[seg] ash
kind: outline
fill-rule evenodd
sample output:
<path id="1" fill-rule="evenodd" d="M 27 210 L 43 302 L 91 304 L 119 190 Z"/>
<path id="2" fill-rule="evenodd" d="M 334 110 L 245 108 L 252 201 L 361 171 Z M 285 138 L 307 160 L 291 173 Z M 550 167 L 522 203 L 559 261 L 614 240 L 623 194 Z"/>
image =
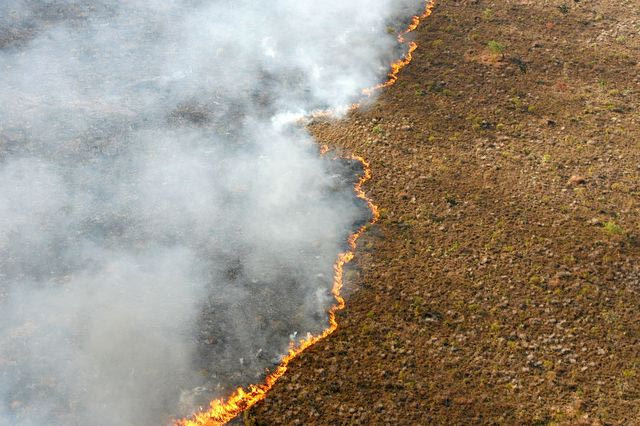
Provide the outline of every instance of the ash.
<path id="1" fill-rule="evenodd" d="M 350 105 L 368 87 L 383 79 L 394 53 L 395 39 L 386 30 L 395 15 L 411 5 L 420 10 L 420 1 L 322 1 L 276 0 L 268 3 L 243 0 L 3 0 L 0 11 L 0 423 L 20 426 L 85 424 L 98 425 L 158 425 L 188 414 L 212 398 L 225 396 L 233 387 L 259 382 L 285 351 L 290 343 L 326 327 L 335 260 L 350 233 L 368 219 L 368 211 L 351 190 L 359 172 L 353 163 L 321 156 L 306 130 L 282 117 L 303 116 L 312 110 Z"/>

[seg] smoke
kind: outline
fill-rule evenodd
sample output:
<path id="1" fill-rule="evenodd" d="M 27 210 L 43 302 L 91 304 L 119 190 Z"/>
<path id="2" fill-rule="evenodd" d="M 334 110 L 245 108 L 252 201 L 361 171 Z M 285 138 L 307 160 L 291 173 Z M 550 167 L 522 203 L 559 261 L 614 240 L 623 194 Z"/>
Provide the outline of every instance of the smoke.
<path id="1" fill-rule="evenodd" d="M 5 0 L 0 3 L 0 425 L 161 425 L 238 386 L 260 381 L 266 368 L 275 365 L 290 341 L 326 328 L 326 308 L 331 305 L 332 266 L 349 233 L 366 219 L 365 207 L 355 199 L 351 190 L 356 170 L 352 163 L 321 158 L 309 135 L 286 119 L 317 109 L 338 108 L 357 100 L 360 90 L 382 80 L 397 46 L 387 28 L 399 15 L 409 16 L 421 6 L 417 0 L 274 0 L 267 3 L 245 0 Z"/>

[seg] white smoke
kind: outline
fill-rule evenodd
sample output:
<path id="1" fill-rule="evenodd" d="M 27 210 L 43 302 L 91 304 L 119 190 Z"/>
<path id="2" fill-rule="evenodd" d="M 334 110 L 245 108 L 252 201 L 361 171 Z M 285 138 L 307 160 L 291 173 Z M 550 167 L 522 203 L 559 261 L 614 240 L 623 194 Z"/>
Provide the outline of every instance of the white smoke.
<path id="1" fill-rule="evenodd" d="M 326 325 L 326 309 L 331 303 L 332 265 L 348 234 L 364 219 L 363 207 L 352 195 L 353 165 L 319 157 L 313 142 L 303 129 L 282 124 L 308 111 L 345 106 L 358 99 L 361 90 L 383 79 L 397 44 L 386 28 L 400 15 L 408 16 L 422 7 L 418 0 L 273 0 L 269 2 L 242 0 L 5 0 L 0 3 L 0 425 L 160 425 L 239 385 L 257 382 L 285 350 L 290 337 L 320 332 Z"/>

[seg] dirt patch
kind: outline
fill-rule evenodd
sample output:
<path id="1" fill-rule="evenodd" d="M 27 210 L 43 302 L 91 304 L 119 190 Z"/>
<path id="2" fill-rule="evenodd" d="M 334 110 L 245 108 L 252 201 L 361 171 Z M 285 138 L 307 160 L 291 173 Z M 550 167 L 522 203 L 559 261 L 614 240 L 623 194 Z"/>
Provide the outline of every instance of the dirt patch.
<path id="1" fill-rule="evenodd" d="M 347 274 L 349 295 L 336 332 L 291 363 L 290 369 L 264 401 L 244 415 L 247 424 L 640 424 L 640 186 L 640 11 L 635 1 L 442 1 L 414 35 L 419 47 L 396 85 L 383 92 L 375 104 L 339 122 L 315 122 L 311 127 L 317 139 L 340 152 L 357 153 L 371 162 L 373 177 L 366 190 L 381 209 L 382 219 L 360 239 L 354 270 Z"/>

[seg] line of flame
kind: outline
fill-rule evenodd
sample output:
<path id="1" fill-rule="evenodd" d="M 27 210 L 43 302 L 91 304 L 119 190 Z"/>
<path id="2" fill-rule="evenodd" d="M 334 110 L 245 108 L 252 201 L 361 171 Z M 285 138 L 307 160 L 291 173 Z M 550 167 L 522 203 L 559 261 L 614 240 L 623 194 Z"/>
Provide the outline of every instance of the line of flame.
<path id="1" fill-rule="evenodd" d="M 179 420 L 173 425 L 178 426 L 212 426 L 225 424 L 258 402 L 266 398 L 267 393 L 277 381 L 281 377 L 285 374 L 291 361 L 309 347 L 333 333 L 338 327 L 336 313 L 344 308 L 345 301 L 341 294 L 343 283 L 344 266 L 353 259 L 357 240 L 367 227 L 365 224 L 347 238 L 349 250 L 339 254 L 334 265 L 334 275 L 332 293 L 336 301 L 329 310 L 329 326 L 321 334 L 304 339 L 296 346 L 290 346 L 286 355 L 283 356 L 280 363 L 276 369 L 268 374 L 263 384 L 249 385 L 247 389 L 239 387 L 226 399 L 217 399 L 210 402 L 209 410 L 196 413 L 189 418 Z M 354 187 L 354 191 L 357 197 L 365 201 L 372 213 L 371 225 L 379 220 L 379 212 L 377 207 L 366 195 L 363 186 L 372 176 L 369 164 L 363 157 L 352 155 L 351 159 L 358 161 L 362 164 L 364 172 Z M 397 81 L 400 71 L 412 61 L 412 54 L 418 46 L 415 42 L 410 42 L 407 54 L 401 59 L 391 64 L 391 69 L 387 81 L 368 89 L 363 90 L 363 94 L 369 96 L 376 91 L 391 86 Z M 435 5 L 435 0 L 427 0 L 424 13 L 419 16 L 414 16 L 408 28 L 398 35 L 398 43 L 406 44 L 405 36 L 416 29 L 422 21 L 430 16 Z M 325 154 L 328 150 L 328 146 L 324 145 L 320 147 L 320 154 Z M 354 109 L 360 105 L 355 103 Z"/>
<path id="2" fill-rule="evenodd" d="M 223 424 L 231 420 L 253 405 L 265 398 L 267 393 L 275 383 L 286 371 L 290 362 L 298 355 L 309 347 L 333 333 L 337 329 L 338 325 L 336 318 L 336 313 L 344 308 L 345 302 L 341 294 L 343 279 L 344 266 L 353 259 L 357 240 L 368 226 L 364 225 L 348 237 L 348 250 L 339 254 L 334 266 L 334 275 L 332 293 L 335 298 L 336 302 L 329 310 L 329 326 L 321 334 L 304 339 L 296 346 L 290 346 L 287 353 L 282 359 L 278 367 L 268 374 L 263 384 L 249 386 L 247 390 L 241 387 L 236 390 L 226 401 L 223 399 L 213 400 L 210 404 L 208 411 L 194 414 L 191 418 L 179 420 L 175 426 L 210 426 Z M 363 186 L 372 176 L 369 164 L 361 157 L 355 155 L 350 157 L 362 164 L 364 172 L 354 187 L 357 197 L 365 201 L 372 213 L 371 225 L 379 219 L 378 209 L 366 195 Z"/>
<path id="3" fill-rule="evenodd" d="M 375 92 L 381 89 L 389 87 L 396 83 L 399 77 L 401 70 L 411 63 L 413 52 L 418 48 L 417 43 L 413 42 L 409 42 L 408 46 L 408 50 L 404 57 L 391 64 L 391 71 L 389 72 L 387 81 L 379 84 L 370 88 L 365 89 L 361 92 L 366 96 L 370 96 Z M 435 0 L 427 0 L 424 12 L 419 16 L 417 15 L 412 17 L 412 21 L 406 29 L 397 36 L 397 41 L 401 44 L 405 44 L 406 42 L 405 36 L 418 28 L 421 22 L 431 15 L 435 6 Z"/>

